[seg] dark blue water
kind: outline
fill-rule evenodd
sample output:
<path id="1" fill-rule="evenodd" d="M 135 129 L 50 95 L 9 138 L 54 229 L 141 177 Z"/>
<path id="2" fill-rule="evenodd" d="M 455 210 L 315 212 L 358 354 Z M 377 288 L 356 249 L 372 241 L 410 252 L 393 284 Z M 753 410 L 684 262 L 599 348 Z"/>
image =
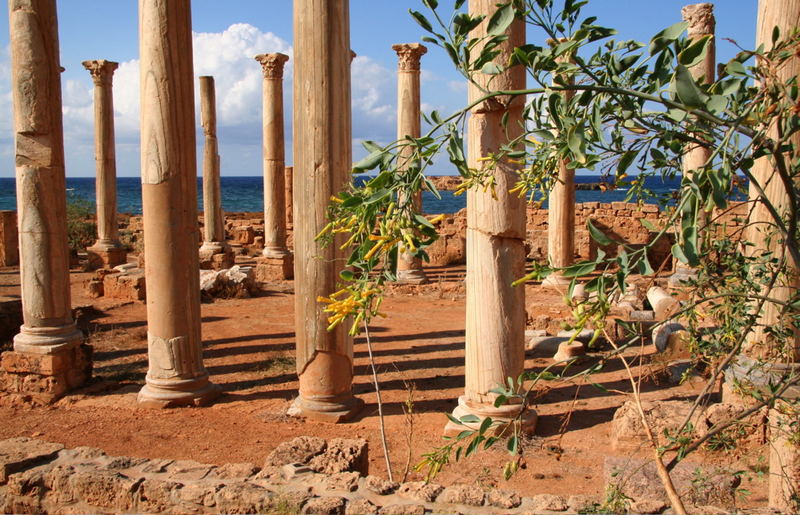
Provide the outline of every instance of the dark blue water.
<path id="1" fill-rule="evenodd" d="M 227 212 L 259 212 L 263 210 L 263 184 L 261 176 L 251 177 L 221 177 L 223 209 Z M 119 177 L 117 181 L 117 199 L 119 212 L 134 214 L 141 214 L 141 183 L 139 177 Z M 441 191 L 441 200 L 436 199 L 430 192 L 424 192 L 423 197 L 424 210 L 429 213 L 452 213 L 466 207 L 466 195 L 454 196 L 452 192 Z M 624 188 L 611 191 L 576 191 L 576 202 L 606 202 L 624 201 L 628 192 Z M 95 198 L 95 187 L 94 178 L 67 178 L 68 194 L 93 203 Z M 0 178 L 0 210 L 16 210 L 15 183 L 13 178 Z M 648 188 L 660 194 L 667 194 L 678 189 L 680 185 L 680 178 L 663 181 L 657 177 L 648 177 L 645 184 Z M 577 176 L 576 183 L 595 183 L 598 179 L 593 176 Z M 202 181 L 198 177 L 198 208 L 202 211 Z"/>

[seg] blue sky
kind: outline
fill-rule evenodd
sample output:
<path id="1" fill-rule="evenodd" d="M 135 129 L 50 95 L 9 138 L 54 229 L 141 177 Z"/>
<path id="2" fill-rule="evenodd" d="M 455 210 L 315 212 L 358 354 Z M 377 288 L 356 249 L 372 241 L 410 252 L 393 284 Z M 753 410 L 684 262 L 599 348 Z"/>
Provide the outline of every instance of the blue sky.
<path id="1" fill-rule="evenodd" d="M 254 54 L 279 51 L 292 55 L 292 2 L 288 0 L 193 0 L 192 7 L 195 53 L 195 75 L 212 75 L 216 78 L 219 140 L 223 175 L 261 175 L 261 66 L 252 58 Z M 60 0 L 59 5 L 59 28 L 62 66 L 67 69 L 62 75 L 67 176 L 94 176 L 93 146 L 92 87 L 88 72 L 79 64 L 86 59 L 109 59 L 122 63 L 115 75 L 115 115 L 117 134 L 117 167 L 119 176 L 137 176 L 139 172 L 138 124 L 138 2 L 134 0 Z M 423 32 L 407 13 L 409 8 L 425 11 L 419 0 L 350 0 L 351 20 L 351 46 L 358 56 L 353 63 L 353 137 L 354 161 L 364 154 L 359 143 L 365 138 L 388 143 L 396 131 L 396 57 L 391 44 L 420 41 Z M 680 8 L 687 0 L 592 0 L 584 13 L 598 16 L 598 23 L 618 29 L 620 38 L 646 40 L 663 28 L 680 20 Z M 445 113 L 456 109 L 466 100 L 466 86 L 442 52 L 432 47 L 422 59 L 422 101 L 424 110 L 438 109 Z M 718 61 L 724 61 L 735 55 L 736 47 L 721 38 L 733 38 L 746 48 L 754 46 L 757 0 L 721 0 L 715 3 Z M 0 177 L 14 177 L 8 45 L 8 12 L 4 8 L 0 14 Z M 284 84 L 287 125 L 287 164 L 291 164 L 291 59 Z M 528 41 L 540 43 L 543 36 L 529 31 Z M 440 0 L 443 9 L 452 1 Z M 445 165 L 440 172 L 450 173 Z"/>

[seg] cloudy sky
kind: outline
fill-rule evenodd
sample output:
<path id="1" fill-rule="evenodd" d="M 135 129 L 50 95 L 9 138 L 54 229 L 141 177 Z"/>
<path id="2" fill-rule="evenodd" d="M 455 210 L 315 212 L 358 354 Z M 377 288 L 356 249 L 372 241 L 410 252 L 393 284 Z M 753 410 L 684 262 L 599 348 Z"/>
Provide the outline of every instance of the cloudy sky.
<path id="1" fill-rule="evenodd" d="M 282 52 L 292 56 L 292 0 L 193 0 L 194 76 L 213 75 L 216 81 L 218 132 L 223 175 L 261 175 L 261 67 L 252 57 L 259 53 Z M 82 60 L 105 59 L 121 63 L 114 76 L 114 100 L 119 176 L 138 176 L 139 168 L 138 6 L 136 0 L 59 0 L 60 63 L 66 68 L 62 80 L 67 176 L 94 176 L 92 84 L 88 73 L 80 64 Z M 396 128 L 396 55 L 390 46 L 395 43 L 418 42 L 424 33 L 408 15 L 408 8 L 423 10 L 420 0 L 351 0 L 351 46 L 358 55 L 352 64 L 353 144 L 354 160 L 363 155 L 360 142 L 366 139 L 388 142 L 394 139 Z M 599 16 L 599 23 L 618 28 L 621 37 L 646 40 L 657 31 L 680 20 L 680 8 L 686 0 L 593 0 L 587 13 Z M 466 101 L 466 86 L 442 52 L 432 47 L 422 60 L 422 110 L 453 111 Z M 13 160 L 8 23 L 7 9 L 0 10 L 0 177 L 13 177 Z M 738 40 L 743 47 L 753 46 L 757 0 L 722 0 L 717 3 L 717 34 Z M 291 99 L 293 66 L 291 58 L 285 69 L 285 92 L 287 164 L 291 164 Z M 718 59 L 729 59 L 736 51 L 731 43 L 718 41 Z M 528 32 L 530 42 L 541 41 L 541 35 Z M 452 3 L 446 0 L 439 0 L 443 6 Z M 444 163 L 441 172 L 450 173 Z"/>

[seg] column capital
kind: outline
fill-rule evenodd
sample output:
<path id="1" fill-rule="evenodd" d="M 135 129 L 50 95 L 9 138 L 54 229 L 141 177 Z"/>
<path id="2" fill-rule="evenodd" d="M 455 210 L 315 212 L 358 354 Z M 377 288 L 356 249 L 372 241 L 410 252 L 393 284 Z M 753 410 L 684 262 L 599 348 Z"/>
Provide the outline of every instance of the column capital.
<path id="1" fill-rule="evenodd" d="M 268 54 L 260 54 L 255 56 L 254 59 L 261 63 L 263 74 L 265 79 L 283 79 L 284 64 L 290 59 L 287 55 L 280 53 L 270 53 Z"/>
<path id="2" fill-rule="evenodd" d="M 110 61 L 103 59 L 98 60 L 91 60 L 83 61 L 82 65 L 89 71 L 95 85 L 102 85 L 111 84 L 114 71 L 118 68 L 119 64 L 118 62 Z"/>
<path id="3" fill-rule="evenodd" d="M 404 43 L 402 44 L 396 44 L 392 45 L 392 49 L 395 50 L 398 56 L 398 67 L 399 71 L 420 71 L 420 62 L 421 56 L 427 52 L 427 47 L 419 43 Z"/>
<path id="4" fill-rule="evenodd" d="M 715 19 L 713 13 L 713 4 L 709 3 L 699 3 L 684 6 L 681 10 L 682 19 L 688 23 L 688 35 L 690 39 L 695 39 L 707 35 L 713 35 L 715 32 Z"/>

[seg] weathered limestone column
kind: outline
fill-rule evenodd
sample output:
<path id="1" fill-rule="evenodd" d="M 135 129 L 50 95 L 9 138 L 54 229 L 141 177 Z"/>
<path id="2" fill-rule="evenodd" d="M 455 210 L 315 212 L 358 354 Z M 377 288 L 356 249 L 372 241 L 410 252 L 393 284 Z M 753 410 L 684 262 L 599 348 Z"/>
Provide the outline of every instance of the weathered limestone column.
<path id="1" fill-rule="evenodd" d="M 23 317 L 20 333 L 14 337 L 14 351 L 3 353 L 0 387 L 8 393 L 30 396 L 40 402 L 50 402 L 83 383 L 91 374 L 90 347 L 82 345 L 83 335 L 72 320 L 66 220 L 66 199 L 57 13 L 55 0 L 10 0 L 9 7 L 10 46 L 12 70 L 12 93 L 14 112 L 16 183 L 20 246 L 19 250 Z"/>
<path id="2" fill-rule="evenodd" d="M 112 83 L 114 71 L 119 67 L 117 62 L 102 60 L 90 60 L 81 63 L 91 74 L 94 84 L 95 151 L 96 169 L 96 186 L 97 228 L 98 238 L 95 244 L 87 249 L 90 264 L 97 269 L 104 266 L 111 267 L 125 263 L 127 259 L 127 252 L 119 240 L 117 220 L 115 139 Z"/>
<path id="3" fill-rule="evenodd" d="M 408 136 L 416 138 L 420 136 L 420 58 L 428 51 L 424 45 L 417 43 L 408 43 L 392 45 L 398 56 L 398 100 L 397 111 L 398 115 L 397 132 L 397 139 L 401 140 Z M 401 252 L 397 264 L 397 282 L 408 284 L 422 284 L 428 281 L 422 265 L 421 259 L 413 256 L 407 252 Z M 399 169 L 407 168 L 410 164 L 404 161 L 410 159 L 413 152 L 410 147 L 401 150 L 399 158 Z M 422 208 L 422 197 L 421 192 L 413 198 L 414 209 L 418 211 Z"/>
<path id="4" fill-rule="evenodd" d="M 554 184 L 548 197 L 548 259 L 552 267 L 562 269 L 570 266 L 574 263 L 575 245 L 575 207 L 576 203 L 575 188 L 575 171 L 567 166 L 567 160 L 561 160 L 559 164 L 558 179 Z M 565 277 L 561 271 L 554 271 L 543 281 L 543 285 L 558 287 L 565 287 L 570 284 L 571 278 Z M 575 93 L 571 91 L 564 91 L 562 95 L 566 101 L 570 101 Z"/>
<path id="5" fill-rule="evenodd" d="M 149 367 L 145 385 L 139 393 L 139 404 L 157 408 L 208 403 L 219 394 L 219 389 L 211 383 L 202 359 L 199 294 L 198 233 L 197 223 L 193 69 L 190 0 L 139 0 L 140 39 L 141 150 L 143 217 L 147 295 L 148 347 Z"/>
<path id="6" fill-rule="evenodd" d="M 285 220 L 287 232 L 293 228 L 293 166 L 288 166 L 284 168 L 285 191 L 285 201 L 286 205 Z M 287 241 L 287 248 L 289 245 Z"/>
<path id="7" fill-rule="evenodd" d="M 324 248 L 314 239 L 327 223 L 326 209 L 332 195 L 338 193 L 348 182 L 352 159 L 350 121 L 351 116 L 350 83 L 349 0 L 294 0 L 295 65 L 294 70 L 294 141 L 295 193 L 294 210 L 295 282 L 295 309 L 297 348 L 297 369 L 301 386 L 294 412 L 316 420 L 339 422 L 352 417 L 364 403 L 352 394 L 353 361 L 352 339 L 347 334 L 348 328 L 341 325 L 331 331 L 327 330 L 327 316 L 317 298 L 336 291 L 339 272 L 344 268 L 345 257 L 337 242 Z"/>
<path id="8" fill-rule="evenodd" d="M 216 134 L 216 106 L 214 77 L 202 75 L 199 79 L 200 89 L 201 124 L 204 135 L 203 175 L 204 241 L 199 250 L 200 268 L 222 269 L 229 268 L 234 265 L 234 255 L 232 250 L 225 240 L 225 222 L 221 202 L 220 165 L 220 158 L 218 152 L 218 142 Z"/>
<path id="9" fill-rule="evenodd" d="M 697 40 L 708 35 L 713 36 L 707 45 L 707 52 L 704 60 L 689 69 L 693 78 L 708 84 L 713 83 L 715 79 L 716 60 L 715 51 L 715 41 L 713 37 L 715 33 L 715 20 L 713 12 L 713 3 L 699 3 L 685 6 L 681 9 L 682 18 L 689 24 L 688 31 L 689 40 Z M 711 148 L 699 146 L 690 146 L 684 153 L 682 165 L 683 174 L 691 174 L 695 170 L 702 168 L 711 156 Z M 681 288 L 681 283 L 690 279 L 697 277 L 697 271 L 691 267 L 682 263 L 676 259 L 674 263 L 674 273 L 669 277 L 668 284 L 670 288 Z M 706 217 L 702 215 L 700 223 L 706 225 Z"/>
<path id="10" fill-rule="evenodd" d="M 276 280 L 291 279 L 293 275 L 293 265 L 292 254 L 288 250 L 286 244 L 285 158 L 284 145 L 283 74 L 285 62 L 290 58 L 283 53 L 259 54 L 254 58 L 262 65 L 263 75 L 263 146 L 264 216 L 265 220 L 263 257 L 258 260 L 256 274 L 259 280 Z"/>
<path id="11" fill-rule="evenodd" d="M 520 413 L 520 404 L 508 404 L 495 409 L 493 404 L 496 397 L 490 390 L 506 383 L 508 377 L 518 378 L 524 368 L 525 290 L 521 287 L 512 287 L 512 282 L 525 274 L 525 249 L 526 201 L 510 191 L 517 179 L 515 165 L 501 160 L 494 170 L 496 200 L 490 191 L 469 190 L 467 200 L 466 348 L 465 391 L 453 413 L 458 418 L 471 413 L 482 419 L 489 416 L 498 421 L 508 421 Z M 503 97 L 481 103 L 473 109 L 468 124 L 468 162 L 470 167 L 478 168 L 485 165 L 481 158 L 500 151 L 502 145 L 521 134 L 521 121 L 524 98 L 520 97 L 513 99 Z M 525 87 L 525 72 L 523 67 L 515 67 L 492 77 L 478 73 L 474 78 L 492 89 L 501 90 L 521 89 Z M 509 39 L 498 48 L 502 51 L 496 58 L 497 63 L 507 63 L 514 48 L 525 43 L 525 23 L 516 19 L 507 31 Z M 495 0 L 469 0 L 469 11 L 471 15 L 484 14 L 488 20 L 496 9 Z M 536 418 L 535 411 L 524 414 L 523 429 L 532 431 Z M 487 20 L 470 33 L 472 37 L 481 37 L 486 34 Z M 478 87 L 470 85 L 469 99 L 472 103 L 483 95 Z M 459 433 L 464 427 L 448 423 L 445 434 Z M 507 127 L 502 122 L 504 115 L 508 116 Z"/>

